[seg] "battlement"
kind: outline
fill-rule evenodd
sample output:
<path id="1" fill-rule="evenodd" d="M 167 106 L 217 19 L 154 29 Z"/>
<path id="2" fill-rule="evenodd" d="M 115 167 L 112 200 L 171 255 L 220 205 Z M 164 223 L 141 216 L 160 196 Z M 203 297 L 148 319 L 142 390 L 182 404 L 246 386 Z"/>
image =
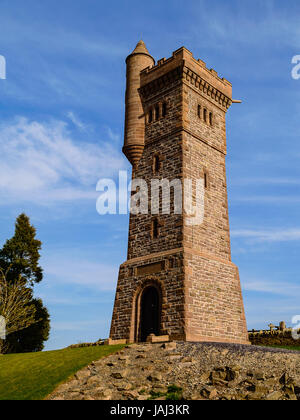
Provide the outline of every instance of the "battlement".
<path id="1" fill-rule="evenodd" d="M 161 77 L 179 67 L 184 67 L 188 72 L 192 78 L 197 79 L 197 77 L 206 82 L 214 88 L 220 91 L 224 95 L 230 99 L 232 98 L 232 84 L 227 79 L 219 77 L 218 73 L 213 69 L 208 69 L 205 62 L 200 59 L 196 60 L 191 52 L 183 46 L 172 53 L 172 57 L 159 59 L 156 65 L 148 67 L 141 71 L 141 87 L 142 87 Z"/>

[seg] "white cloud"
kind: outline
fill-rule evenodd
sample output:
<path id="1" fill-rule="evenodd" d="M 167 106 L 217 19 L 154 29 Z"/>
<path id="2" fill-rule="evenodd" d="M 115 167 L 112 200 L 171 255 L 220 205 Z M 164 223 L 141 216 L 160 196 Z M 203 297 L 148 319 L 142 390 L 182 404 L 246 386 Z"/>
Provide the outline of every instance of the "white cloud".
<path id="1" fill-rule="evenodd" d="M 300 285 L 289 282 L 288 281 L 282 282 L 257 279 L 251 279 L 243 281 L 243 289 L 246 291 L 250 291 L 254 292 L 274 294 L 279 295 L 283 297 L 291 297 L 293 298 L 300 297 Z"/>
<path id="2" fill-rule="evenodd" d="M 73 113 L 75 112 L 69 111 L 67 114 L 67 116 L 75 126 L 76 127 L 83 131 L 86 130 L 87 126 Z"/>
<path id="3" fill-rule="evenodd" d="M 66 123 L 62 121 L 41 122 L 29 120 L 20 116 L 13 121 L 0 125 L 0 154 L 1 158 L 0 175 L 0 182 L 1 204 L 26 201 L 40 204 L 87 199 L 96 199 L 95 185 L 100 177 L 112 177 L 120 169 L 124 168 L 124 162 L 118 149 L 114 148 L 109 141 L 100 141 L 96 144 L 88 141 L 77 141 L 72 138 Z"/>
<path id="4" fill-rule="evenodd" d="M 300 180 L 299 178 L 277 177 L 272 178 L 264 177 L 254 177 L 252 178 L 236 178 L 231 180 L 230 183 L 231 186 L 244 186 L 253 185 L 257 186 L 264 185 L 273 185 L 277 186 L 284 185 L 284 186 L 289 185 L 298 185 L 300 184 Z"/>
<path id="5" fill-rule="evenodd" d="M 273 204 L 277 205 L 296 204 L 300 202 L 300 195 L 292 195 L 288 196 L 280 195 L 247 195 L 243 196 L 233 196 L 230 200 L 231 202 L 250 203 L 256 203 Z"/>
<path id="6" fill-rule="evenodd" d="M 231 237 L 252 239 L 258 242 L 279 242 L 292 241 L 296 241 L 300 240 L 300 229 L 295 228 L 293 229 L 281 229 L 275 230 L 277 229 L 269 230 L 250 230 L 245 229 L 237 230 L 231 230 Z"/>

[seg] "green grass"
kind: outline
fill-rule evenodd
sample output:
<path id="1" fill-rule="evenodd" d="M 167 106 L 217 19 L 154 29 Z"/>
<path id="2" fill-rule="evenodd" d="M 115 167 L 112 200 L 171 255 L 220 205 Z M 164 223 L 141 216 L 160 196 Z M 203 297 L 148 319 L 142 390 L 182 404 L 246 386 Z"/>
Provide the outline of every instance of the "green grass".
<path id="1" fill-rule="evenodd" d="M 156 392 L 152 390 L 150 393 L 151 396 L 147 399 L 149 400 L 153 400 L 161 397 L 165 397 L 166 400 L 173 400 L 171 401 L 178 400 L 182 400 L 183 398 L 183 394 L 182 396 L 183 391 L 181 387 L 179 387 L 176 385 L 169 385 L 168 388 L 167 392 L 164 393 L 160 392 Z"/>
<path id="2" fill-rule="evenodd" d="M 92 362 L 117 351 L 125 346 L 119 345 L 117 346 L 102 346 L 60 350 L 54 351 L 33 353 L 5 355 L 0 355 L 0 400 L 39 400 L 43 399 L 48 395 L 60 384 L 64 382 L 75 373 Z"/>
<path id="3" fill-rule="evenodd" d="M 277 348 L 279 348 L 291 350 L 300 351 L 300 346 L 287 346 L 275 345 L 271 345 L 273 346 L 268 345 L 268 347 Z"/>
<path id="4" fill-rule="evenodd" d="M 289 345 L 272 344 L 268 344 L 261 343 L 257 344 L 253 344 L 255 345 L 265 347 L 275 348 L 291 350 L 298 351 L 300 351 L 300 346 L 298 345 L 293 346 Z"/>

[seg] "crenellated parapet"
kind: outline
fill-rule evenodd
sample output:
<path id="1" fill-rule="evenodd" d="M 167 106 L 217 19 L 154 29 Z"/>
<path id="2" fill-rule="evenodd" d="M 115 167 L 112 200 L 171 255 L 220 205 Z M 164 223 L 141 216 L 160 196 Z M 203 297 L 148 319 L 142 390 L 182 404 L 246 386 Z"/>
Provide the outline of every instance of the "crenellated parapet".
<path id="1" fill-rule="evenodd" d="M 170 58 L 166 59 L 160 59 L 155 66 L 148 67 L 141 71 L 141 86 L 139 90 L 142 97 L 145 98 L 160 93 L 165 89 L 170 88 L 170 84 L 180 80 L 185 82 L 192 86 L 217 105 L 226 111 L 232 104 L 232 86 L 230 82 L 224 78 L 220 78 L 217 72 L 213 69 L 208 69 L 204 61 L 195 59 L 190 51 L 183 47 L 174 52 Z"/>

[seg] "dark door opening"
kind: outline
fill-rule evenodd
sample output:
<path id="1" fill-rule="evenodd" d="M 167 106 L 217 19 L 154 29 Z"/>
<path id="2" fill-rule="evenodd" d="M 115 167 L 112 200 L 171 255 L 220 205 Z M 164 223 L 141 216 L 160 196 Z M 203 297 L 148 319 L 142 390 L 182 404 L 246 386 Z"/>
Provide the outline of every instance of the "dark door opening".
<path id="1" fill-rule="evenodd" d="M 154 287 L 147 287 L 143 293 L 141 299 L 141 328 L 140 341 L 145 342 L 148 336 L 151 334 L 159 335 L 160 323 L 160 302 L 158 290 Z"/>

